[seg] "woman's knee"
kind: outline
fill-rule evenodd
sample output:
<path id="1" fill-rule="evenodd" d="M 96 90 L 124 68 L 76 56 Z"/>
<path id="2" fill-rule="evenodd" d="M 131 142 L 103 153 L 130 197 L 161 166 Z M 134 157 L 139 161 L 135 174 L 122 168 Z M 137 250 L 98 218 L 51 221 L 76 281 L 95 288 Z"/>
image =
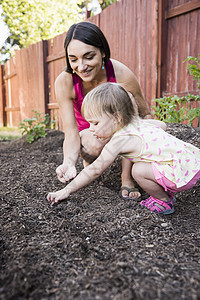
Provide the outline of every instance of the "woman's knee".
<path id="1" fill-rule="evenodd" d="M 82 146 L 80 150 L 80 155 L 86 162 L 90 164 L 95 160 L 96 160 L 97 156 L 92 155 L 87 153 Z"/>
<path id="2" fill-rule="evenodd" d="M 104 146 L 101 141 L 97 140 L 96 137 L 93 136 L 89 133 L 84 134 L 80 135 L 81 139 L 81 145 L 80 154 L 83 159 L 89 163 L 92 163 L 100 154 Z"/>
<path id="3" fill-rule="evenodd" d="M 102 142 L 95 137 L 90 134 L 85 134 L 81 136 L 81 146 L 84 152 L 85 152 L 92 156 L 98 157 L 100 154 L 102 150 L 104 145 L 103 146 Z"/>

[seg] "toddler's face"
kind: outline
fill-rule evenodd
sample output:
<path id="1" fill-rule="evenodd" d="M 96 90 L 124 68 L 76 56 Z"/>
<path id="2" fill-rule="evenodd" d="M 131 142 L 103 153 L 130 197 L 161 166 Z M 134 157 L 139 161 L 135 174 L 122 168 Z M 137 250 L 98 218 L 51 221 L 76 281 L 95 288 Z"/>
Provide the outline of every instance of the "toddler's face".
<path id="1" fill-rule="evenodd" d="M 90 123 L 90 127 L 89 129 L 93 134 L 93 135 L 102 140 L 104 140 L 112 137 L 112 136 L 117 129 L 117 123 L 115 118 L 111 116 L 109 116 L 105 114 L 93 117 L 89 116 L 88 117 L 86 113 L 85 119 Z"/>

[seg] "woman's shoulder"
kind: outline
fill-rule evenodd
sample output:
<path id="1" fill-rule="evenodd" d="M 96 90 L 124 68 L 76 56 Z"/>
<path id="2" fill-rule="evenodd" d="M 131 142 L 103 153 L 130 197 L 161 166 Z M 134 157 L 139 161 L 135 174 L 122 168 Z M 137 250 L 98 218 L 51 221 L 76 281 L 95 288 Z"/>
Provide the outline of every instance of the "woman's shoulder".
<path id="1" fill-rule="evenodd" d="M 55 88 L 56 94 L 61 94 L 70 95 L 71 98 L 74 98 L 75 94 L 74 95 L 74 90 L 72 76 L 70 73 L 63 71 L 58 76 L 55 81 Z"/>
<path id="2" fill-rule="evenodd" d="M 126 83 L 130 82 L 130 83 L 135 81 L 136 79 L 135 75 L 134 74 L 126 65 L 121 62 L 114 59 L 111 59 L 111 61 L 113 65 L 114 70 L 117 82 L 118 83 Z"/>
<path id="3" fill-rule="evenodd" d="M 69 73 L 64 71 L 62 71 L 58 76 L 55 81 L 55 85 L 59 85 L 57 86 L 65 84 L 70 85 L 68 84 L 73 84 L 72 77 L 73 76 Z"/>
<path id="4" fill-rule="evenodd" d="M 119 61 L 114 59 L 110 59 L 112 63 L 115 70 L 116 71 L 120 71 L 118 72 L 128 71 L 132 73 L 132 72 L 126 65 Z"/>

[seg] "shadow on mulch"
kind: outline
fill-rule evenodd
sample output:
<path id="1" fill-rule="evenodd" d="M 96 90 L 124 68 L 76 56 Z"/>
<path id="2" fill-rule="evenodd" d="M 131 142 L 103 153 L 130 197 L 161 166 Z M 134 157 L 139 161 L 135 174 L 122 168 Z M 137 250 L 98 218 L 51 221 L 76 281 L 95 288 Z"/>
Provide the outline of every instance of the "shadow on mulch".
<path id="1" fill-rule="evenodd" d="M 125 201 L 119 197 L 121 164 L 119 157 L 115 162 L 100 178 L 88 186 L 71 195 L 69 199 L 52 209 L 46 200 L 46 196 L 49 191 L 57 190 L 64 186 L 56 179 L 55 168 L 62 163 L 62 153 L 63 133 L 56 131 L 48 131 L 47 137 L 39 140 L 30 145 L 26 143 L 25 137 L 13 142 L 0 142 L 1 158 L 0 182 L 1 186 L 0 199 L 1 212 L 0 219 L 1 223 L 0 250 L 0 299 L 4 300 L 13 299 L 38 299 L 121 300 L 154 300 L 158 299 L 165 300 L 174 299 L 196 300 L 200 299 L 200 286 L 199 223 L 199 216 L 200 182 L 191 190 L 177 194 L 177 199 L 174 215 L 162 216 L 150 213 L 141 208 L 138 202 L 132 201 Z M 179 138 L 191 143 L 200 148 L 200 132 L 185 125 L 175 124 L 168 124 L 168 131 Z M 79 172 L 82 168 L 82 162 L 80 158 L 77 165 Z M 142 190 L 142 198 L 147 197 Z"/>

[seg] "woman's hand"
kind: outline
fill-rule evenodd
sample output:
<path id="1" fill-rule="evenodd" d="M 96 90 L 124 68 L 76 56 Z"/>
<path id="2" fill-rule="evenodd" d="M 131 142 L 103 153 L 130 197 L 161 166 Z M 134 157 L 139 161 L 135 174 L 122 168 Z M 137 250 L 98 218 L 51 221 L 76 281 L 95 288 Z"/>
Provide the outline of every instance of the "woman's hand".
<path id="1" fill-rule="evenodd" d="M 60 182 L 65 183 L 76 176 L 77 175 L 77 171 L 75 166 L 70 166 L 67 164 L 63 164 L 59 166 L 58 166 L 56 170 L 57 176 Z"/>
<path id="2" fill-rule="evenodd" d="M 56 192 L 50 192 L 47 196 L 47 200 L 51 203 L 51 207 L 55 204 L 60 202 L 65 199 L 69 197 L 70 194 L 69 189 L 65 188 Z"/>

